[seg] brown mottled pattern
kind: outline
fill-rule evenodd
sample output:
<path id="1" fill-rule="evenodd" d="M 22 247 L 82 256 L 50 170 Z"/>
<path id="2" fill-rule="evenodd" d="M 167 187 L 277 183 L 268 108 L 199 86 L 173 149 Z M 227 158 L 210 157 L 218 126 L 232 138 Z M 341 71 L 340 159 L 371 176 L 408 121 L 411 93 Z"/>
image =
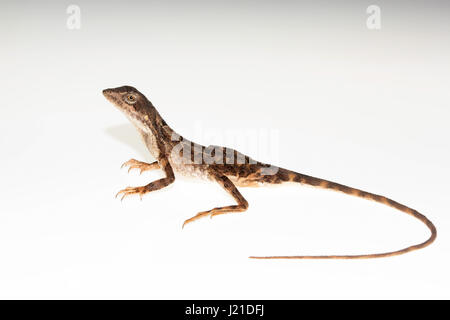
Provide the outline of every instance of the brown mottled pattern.
<path id="1" fill-rule="evenodd" d="M 437 232 L 433 223 L 417 211 L 388 198 L 330 181 L 294 172 L 286 169 L 274 167 L 254 160 L 235 150 L 217 146 L 202 146 L 186 139 L 175 133 L 162 118 L 153 105 L 144 95 L 134 88 L 129 86 L 103 90 L 105 97 L 123 112 L 136 127 L 143 137 L 148 149 L 157 159 L 156 163 L 148 164 L 132 159 L 123 165 L 143 171 L 160 168 L 165 172 L 166 177 L 152 182 L 145 186 L 139 187 L 129 187 L 120 191 L 117 195 L 122 195 L 122 199 L 127 196 L 134 194 L 143 195 L 149 192 L 164 188 L 175 181 L 175 174 L 198 176 L 205 176 L 221 185 L 235 200 L 237 204 L 213 209 L 201 212 L 184 222 L 183 226 L 200 218 L 234 212 L 241 212 L 247 210 L 248 203 L 235 186 L 258 186 L 266 184 L 280 184 L 286 182 L 293 182 L 336 191 L 381 203 L 413 216 L 423 222 L 432 231 L 429 239 L 419 244 L 410 246 L 400 250 L 385 253 L 352 255 L 298 256 L 281 256 L 249 257 L 256 259 L 356 259 L 375 258 L 393 256 L 419 249 L 427 246 L 435 240 Z M 269 168 L 276 169 L 273 174 L 267 174 Z M 178 151 L 177 147 L 184 147 Z"/>
<path id="2" fill-rule="evenodd" d="M 377 258 L 393 256 L 402 254 L 425 247 L 432 243 L 436 238 L 437 234 L 437 230 L 431 221 L 417 211 L 399 203 L 386 197 L 330 181 L 302 174 L 283 169 L 279 169 L 283 177 L 288 176 L 290 181 L 332 190 L 344 193 L 350 195 L 370 200 L 384 204 L 410 215 L 424 223 L 431 231 L 430 237 L 425 241 L 419 244 L 410 246 L 402 249 L 390 252 L 373 254 L 351 255 L 335 255 L 313 256 L 272 256 L 258 257 L 252 256 L 253 259 L 358 259 Z"/>

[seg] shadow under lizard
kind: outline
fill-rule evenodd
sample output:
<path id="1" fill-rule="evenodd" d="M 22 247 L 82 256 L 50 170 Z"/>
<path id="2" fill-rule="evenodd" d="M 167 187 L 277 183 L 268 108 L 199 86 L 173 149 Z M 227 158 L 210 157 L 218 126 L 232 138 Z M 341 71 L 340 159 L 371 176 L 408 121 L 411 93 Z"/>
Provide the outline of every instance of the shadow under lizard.
<path id="1" fill-rule="evenodd" d="M 235 200 L 238 204 L 213 209 L 201 212 L 185 221 L 183 226 L 200 218 L 235 212 L 242 212 L 248 209 L 248 203 L 236 187 L 259 186 L 289 182 L 293 182 L 336 191 L 384 204 L 408 214 L 423 222 L 431 232 L 430 237 L 424 242 L 395 251 L 371 254 L 346 255 L 288 256 L 250 256 L 254 259 L 353 259 L 378 258 L 399 255 L 428 246 L 435 240 L 437 233 L 435 226 L 428 218 L 415 210 L 386 197 L 371 193 L 334 182 L 310 176 L 256 161 L 232 149 L 215 146 L 206 147 L 187 140 L 170 128 L 150 101 L 136 89 L 130 86 L 124 86 L 103 90 L 104 96 L 126 115 L 140 133 L 148 149 L 157 161 L 150 163 L 142 162 L 132 159 L 122 164 L 130 169 L 138 169 L 142 172 L 161 168 L 165 172 L 165 177 L 140 187 L 128 187 L 118 192 L 117 196 L 125 197 L 135 194 L 142 196 L 147 193 L 164 188 L 175 181 L 175 175 L 193 176 L 214 181 L 221 185 Z"/>

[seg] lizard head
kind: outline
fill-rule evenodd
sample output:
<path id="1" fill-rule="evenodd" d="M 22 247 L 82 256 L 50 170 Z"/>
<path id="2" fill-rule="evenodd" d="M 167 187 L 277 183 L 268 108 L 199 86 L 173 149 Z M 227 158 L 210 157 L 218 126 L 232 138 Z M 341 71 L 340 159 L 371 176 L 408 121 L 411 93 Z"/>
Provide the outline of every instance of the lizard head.
<path id="1" fill-rule="evenodd" d="M 127 116 L 135 125 L 140 126 L 144 124 L 148 119 L 151 113 L 152 104 L 143 94 L 133 87 L 129 86 L 121 86 L 123 87 L 112 88 L 103 90 L 103 95 L 113 104 Z"/>

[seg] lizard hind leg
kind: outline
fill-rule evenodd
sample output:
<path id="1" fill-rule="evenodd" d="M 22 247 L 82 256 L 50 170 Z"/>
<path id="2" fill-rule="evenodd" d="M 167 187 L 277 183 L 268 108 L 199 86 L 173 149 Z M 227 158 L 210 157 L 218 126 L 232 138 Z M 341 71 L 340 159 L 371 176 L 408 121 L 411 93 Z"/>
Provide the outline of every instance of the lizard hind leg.
<path id="1" fill-rule="evenodd" d="M 187 224 L 197 220 L 204 217 L 210 216 L 211 218 L 217 215 L 230 213 L 237 212 L 242 212 L 247 210 L 248 206 L 248 202 L 241 194 L 237 188 L 230 179 L 225 176 L 216 173 L 212 173 L 213 179 L 217 182 L 229 193 L 230 193 L 237 202 L 237 205 L 233 205 L 221 207 L 217 207 L 210 210 L 201 212 L 194 216 L 186 220 L 183 224 L 183 228 Z"/>

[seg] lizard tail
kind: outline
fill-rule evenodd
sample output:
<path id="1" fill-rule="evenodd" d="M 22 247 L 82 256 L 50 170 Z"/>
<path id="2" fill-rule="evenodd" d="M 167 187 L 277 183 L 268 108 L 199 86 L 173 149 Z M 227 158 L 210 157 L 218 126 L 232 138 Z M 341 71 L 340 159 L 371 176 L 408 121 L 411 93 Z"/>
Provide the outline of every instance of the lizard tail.
<path id="1" fill-rule="evenodd" d="M 381 195 L 378 195 L 330 181 L 302 174 L 280 168 L 276 176 L 283 182 L 291 181 L 326 189 L 329 189 L 350 195 L 378 202 L 389 206 L 414 217 L 419 220 L 427 226 L 431 233 L 430 237 L 425 241 L 419 244 L 409 246 L 400 250 L 373 254 L 345 255 L 341 255 L 285 256 L 254 256 L 248 257 L 254 259 L 363 259 L 389 257 L 403 254 L 423 248 L 429 245 L 436 239 L 437 233 L 436 227 L 434 225 L 426 216 L 413 209 Z"/>

